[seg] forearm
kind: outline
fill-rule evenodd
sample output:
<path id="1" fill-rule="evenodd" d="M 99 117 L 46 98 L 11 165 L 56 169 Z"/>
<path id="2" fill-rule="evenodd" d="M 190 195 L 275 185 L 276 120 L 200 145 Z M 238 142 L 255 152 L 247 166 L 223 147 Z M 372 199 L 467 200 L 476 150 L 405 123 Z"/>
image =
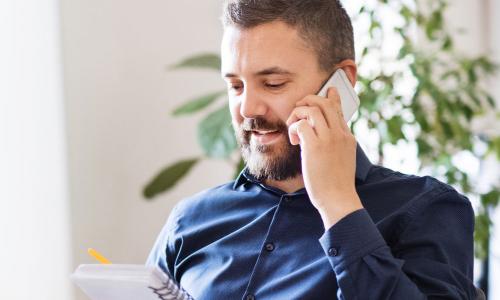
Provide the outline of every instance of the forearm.
<path id="1" fill-rule="evenodd" d="M 445 264 L 440 264 L 431 257 L 427 259 L 417 258 L 407 264 L 415 268 L 408 270 L 405 260 L 394 257 L 390 249 L 366 211 L 362 209 L 350 214 L 338 222 L 321 237 L 320 242 L 336 275 L 339 289 L 338 299 L 425 299 L 432 295 L 444 295 L 450 299 L 470 299 L 467 293 L 468 287 L 462 285 L 467 284 L 466 280 L 460 283 L 459 275 L 453 274 L 453 270 Z M 408 273 L 412 274 L 411 279 Z"/>

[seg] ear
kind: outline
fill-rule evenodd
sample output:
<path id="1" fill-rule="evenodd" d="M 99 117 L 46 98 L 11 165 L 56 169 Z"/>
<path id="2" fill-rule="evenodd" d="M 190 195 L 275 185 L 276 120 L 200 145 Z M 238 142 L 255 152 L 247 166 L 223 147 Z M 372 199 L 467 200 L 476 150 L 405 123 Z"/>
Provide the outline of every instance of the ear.
<path id="1" fill-rule="evenodd" d="M 357 79 L 357 67 L 354 61 L 350 59 L 347 59 L 342 61 L 335 67 L 343 69 L 352 85 L 354 87 L 356 83 Z"/>

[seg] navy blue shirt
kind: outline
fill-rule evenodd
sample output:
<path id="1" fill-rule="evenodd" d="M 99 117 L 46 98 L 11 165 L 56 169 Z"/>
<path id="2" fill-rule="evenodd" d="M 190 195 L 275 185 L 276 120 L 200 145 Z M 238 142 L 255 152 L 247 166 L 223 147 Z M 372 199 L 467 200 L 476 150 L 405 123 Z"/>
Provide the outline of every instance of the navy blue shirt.
<path id="1" fill-rule="evenodd" d="M 287 193 L 259 182 L 244 169 L 237 180 L 202 192 L 181 201 L 174 207 L 147 261 L 147 265 L 157 265 L 170 274 L 197 300 L 270 299 L 276 300 L 305 299 L 425 299 L 429 298 L 450 299 L 473 299 L 476 293 L 473 284 L 473 238 L 474 216 L 469 200 L 447 185 L 431 177 L 421 177 L 402 174 L 380 166 L 372 165 L 358 145 L 356 163 L 356 189 L 364 207 L 346 216 L 326 231 L 319 213 L 310 201 L 304 188 L 292 193 Z"/>

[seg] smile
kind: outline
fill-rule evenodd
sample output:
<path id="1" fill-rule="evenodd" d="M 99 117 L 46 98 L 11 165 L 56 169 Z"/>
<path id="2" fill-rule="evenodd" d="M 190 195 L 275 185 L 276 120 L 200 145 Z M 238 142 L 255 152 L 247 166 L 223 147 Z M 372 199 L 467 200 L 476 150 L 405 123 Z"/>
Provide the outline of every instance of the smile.
<path id="1" fill-rule="evenodd" d="M 252 131 L 252 139 L 254 139 L 260 144 L 270 144 L 278 140 L 278 139 L 281 135 L 282 134 L 278 131 Z"/>

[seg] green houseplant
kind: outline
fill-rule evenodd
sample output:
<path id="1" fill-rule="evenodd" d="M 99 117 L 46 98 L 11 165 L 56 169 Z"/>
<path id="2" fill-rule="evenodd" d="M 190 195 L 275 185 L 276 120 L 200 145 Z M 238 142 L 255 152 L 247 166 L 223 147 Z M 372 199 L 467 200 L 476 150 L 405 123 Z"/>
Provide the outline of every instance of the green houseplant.
<path id="1" fill-rule="evenodd" d="M 458 152 L 465 153 L 479 161 L 493 154 L 500 161 L 500 135 L 488 136 L 471 131 L 472 120 L 495 108 L 495 101 L 481 85 L 482 81 L 496 71 L 496 67 L 487 56 L 469 57 L 457 53 L 451 31 L 445 24 L 443 16 L 448 4 L 445 0 L 423 2 L 417 1 L 405 4 L 398 1 L 378 0 L 374 6 L 362 6 L 352 19 L 363 18 L 370 20 L 363 33 L 370 39 L 363 47 L 358 58 L 359 72 L 358 90 L 361 104 L 357 118 L 353 120 L 351 127 L 355 135 L 364 127 L 377 135 L 378 163 L 383 164 L 387 145 L 414 145 L 417 150 L 420 170 L 442 179 L 470 197 L 479 200 L 476 214 L 475 251 L 477 258 L 486 259 L 491 223 L 489 211 L 497 206 L 500 196 L 500 186 L 491 186 L 485 191 L 478 191 L 474 178 L 452 161 Z M 146 198 L 151 199 L 157 195 L 170 189 L 180 180 L 202 159 L 225 159 L 234 165 L 234 177 L 244 166 L 242 159 L 236 154 L 238 150 L 227 105 L 224 100 L 226 92 L 221 89 L 193 99 L 173 111 L 173 116 L 184 116 L 208 111 L 207 115 L 198 125 L 198 141 L 204 152 L 205 156 L 188 158 L 166 167 L 147 184 L 143 191 Z M 220 56 L 209 53 L 190 57 L 175 65 L 172 69 L 197 68 L 220 72 Z M 395 25 L 382 23 L 382 14 L 388 11 L 399 20 Z M 394 55 L 384 55 L 382 49 L 390 37 L 393 42 Z M 381 65 L 393 67 L 376 70 L 364 67 L 374 58 Z"/>

